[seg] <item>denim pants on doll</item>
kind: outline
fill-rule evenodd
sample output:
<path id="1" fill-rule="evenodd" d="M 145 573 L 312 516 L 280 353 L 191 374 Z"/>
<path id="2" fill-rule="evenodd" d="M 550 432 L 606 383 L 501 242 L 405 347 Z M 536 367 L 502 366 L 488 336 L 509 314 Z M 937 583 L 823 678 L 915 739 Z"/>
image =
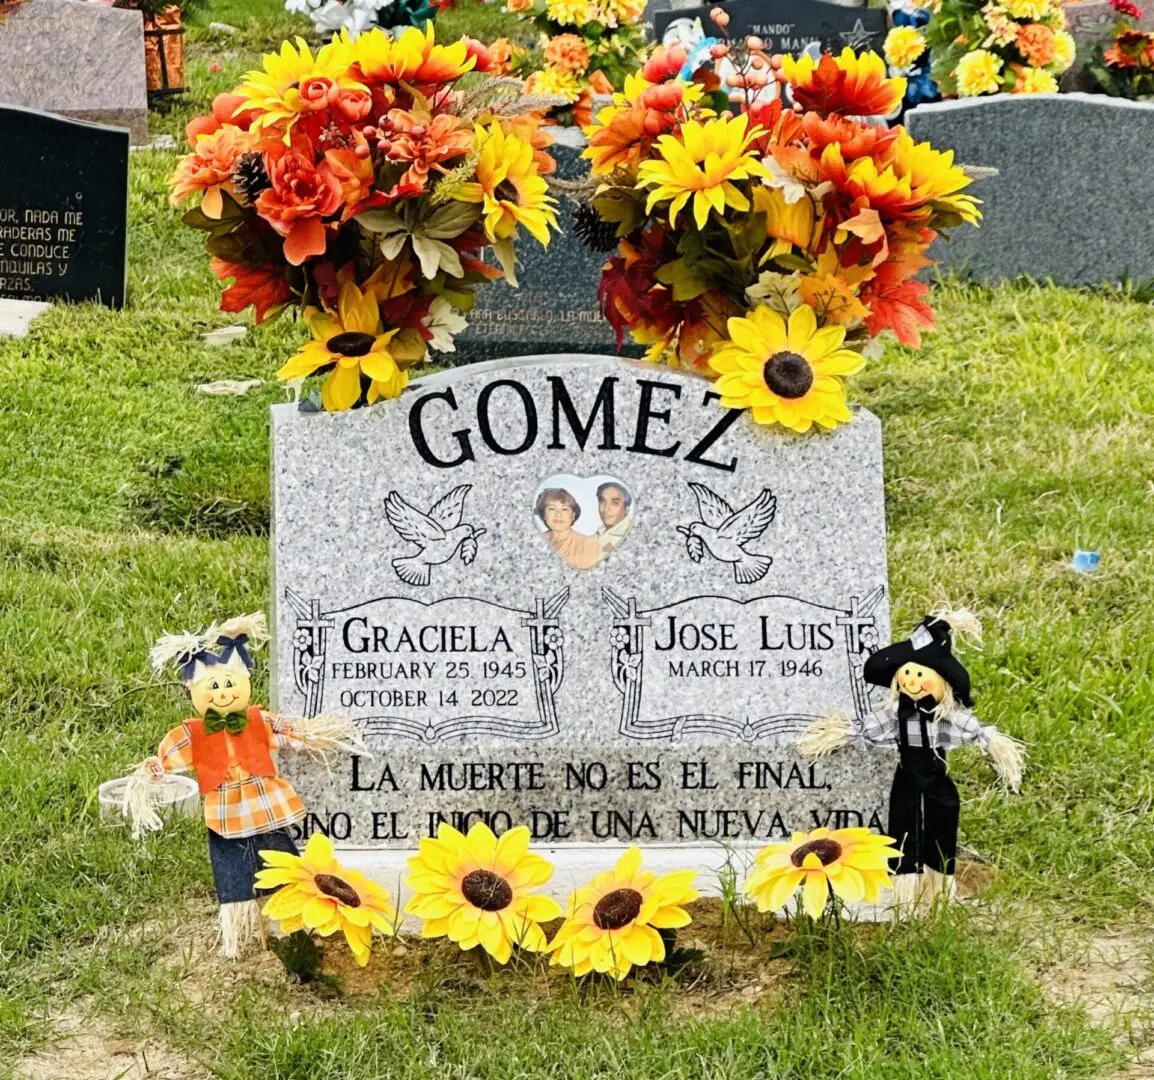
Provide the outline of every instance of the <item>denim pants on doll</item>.
<path id="1" fill-rule="evenodd" d="M 275 850 L 298 855 L 296 846 L 287 829 L 282 828 L 241 838 L 225 838 L 208 829 L 209 851 L 216 891 L 221 904 L 255 900 L 254 876 L 264 866 L 259 854 L 260 850 Z"/>

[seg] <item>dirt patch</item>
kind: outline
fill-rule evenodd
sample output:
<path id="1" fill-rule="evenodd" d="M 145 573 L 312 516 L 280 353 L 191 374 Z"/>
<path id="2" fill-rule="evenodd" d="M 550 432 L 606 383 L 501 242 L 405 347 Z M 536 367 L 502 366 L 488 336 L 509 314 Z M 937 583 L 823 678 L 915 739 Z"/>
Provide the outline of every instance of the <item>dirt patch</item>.
<path id="1" fill-rule="evenodd" d="M 1119 1075 L 1127 1080 L 1154 1080 L 1154 935 L 1134 932 L 1113 932 L 1094 935 L 1073 949 L 1064 951 L 1061 961 L 1039 973 L 1043 987 L 1050 1000 L 1082 1007 L 1098 1023 L 1118 1032 L 1118 1045 L 1133 1056 L 1130 1066 Z"/>
<path id="2" fill-rule="evenodd" d="M 115 1034 L 102 1019 L 78 1010 L 71 1010 L 53 1020 L 54 1044 L 17 1062 L 14 1073 L 15 1080 L 209 1080 L 209 1074 L 193 1065 L 182 1055 L 153 1036 L 142 1039 L 123 1038 Z"/>

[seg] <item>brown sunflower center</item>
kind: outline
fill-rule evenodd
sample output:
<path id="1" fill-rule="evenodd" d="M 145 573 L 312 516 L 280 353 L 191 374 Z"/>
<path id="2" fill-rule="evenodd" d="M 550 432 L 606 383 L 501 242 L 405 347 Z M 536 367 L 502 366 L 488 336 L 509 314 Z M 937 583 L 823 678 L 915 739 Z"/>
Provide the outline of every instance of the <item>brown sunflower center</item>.
<path id="1" fill-rule="evenodd" d="M 326 348 L 331 352 L 348 357 L 364 356 L 370 352 L 375 340 L 374 336 L 366 333 L 349 331 L 341 333 L 330 338 L 326 342 Z"/>
<path id="2" fill-rule="evenodd" d="M 643 898 L 641 893 L 631 888 L 621 888 L 608 893 L 598 901 L 594 909 L 593 916 L 594 924 L 601 930 L 615 930 L 620 929 L 637 917 L 642 905 Z"/>
<path id="3" fill-rule="evenodd" d="M 780 398 L 793 399 L 803 397 L 812 387 L 814 380 L 814 373 L 808 361 L 798 353 L 787 351 L 775 353 L 766 362 L 763 369 L 763 377 L 768 388 Z"/>
<path id="4" fill-rule="evenodd" d="M 506 179 L 501 181 L 497 186 L 495 190 L 495 194 L 498 200 L 516 203 L 518 200 L 518 193 L 514 184 L 510 181 Z"/>
<path id="5" fill-rule="evenodd" d="M 467 902 L 483 911 L 499 911 L 508 906 L 513 898 L 513 890 L 506 880 L 497 874 L 487 870 L 475 870 L 466 875 L 461 884 L 461 890 Z"/>
<path id="6" fill-rule="evenodd" d="M 816 854 L 823 866 L 831 864 L 839 858 L 843 850 L 840 844 L 829 838 L 821 838 L 806 842 L 794 850 L 791 856 L 792 865 L 800 868 L 809 854 Z"/>
<path id="7" fill-rule="evenodd" d="M 359 907 L 361 903 L 360 897 L 352 886 L 337 876 L 326 874 L 317 874 L 314 878 L 315 885 L 324 894 L 335 899 L 341 904 L 347 907 L 354 908 Z"/>

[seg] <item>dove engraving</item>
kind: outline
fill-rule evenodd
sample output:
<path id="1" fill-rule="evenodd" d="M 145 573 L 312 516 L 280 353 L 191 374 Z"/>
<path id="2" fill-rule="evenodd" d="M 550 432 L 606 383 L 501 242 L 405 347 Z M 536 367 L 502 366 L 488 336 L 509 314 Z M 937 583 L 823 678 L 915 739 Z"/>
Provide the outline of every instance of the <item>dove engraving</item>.
<path id="1" fill-rule="evenodd" d="M 427 586 L 431 580 L 431 567 L 449 562 L 459 552 L 462 563 L 470 565 L 477 555 L 477 539 L 487 531 L 462 521 L 465 499 L 472 485 L 466 484 L 455 487 L 439 500 L 425 513 L 410 504 L 395 490 L 390 492 L 384 503 L 386 515 L 394 530 L 406 541 L 417 546 L 419 550 L 413 554 L 392 559 L 392 565 L 399 578 L 410 586 Z"/>
<path id="2" fill-rule="evenodd" d="M 757 582 L 767 573 L 772 563 L 772 557 L 747 550 L 747 546 L 760 538 L 774 518 L 777 500 L 769 488 L 765 488 L 749 503 L 737 511 L 723 498 L 703 484 L 690 481 L 689 486 L 697 499 L 699 519 L 686 525 L 676 525 L 677 530 L 686 537 L 687 552 L 694 562 L 700 562 L 706 552 L 715 560 L 732 564 L 736 583 L 747 584 Z"/>

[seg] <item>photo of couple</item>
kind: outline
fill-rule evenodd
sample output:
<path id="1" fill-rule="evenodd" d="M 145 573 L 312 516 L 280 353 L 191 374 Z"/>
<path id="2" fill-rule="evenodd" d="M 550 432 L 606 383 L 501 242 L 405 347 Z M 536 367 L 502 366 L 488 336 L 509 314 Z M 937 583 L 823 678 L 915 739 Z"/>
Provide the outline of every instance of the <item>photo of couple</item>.
<path id="1" fill-rule="evenodd" d="M 634 500 L 632 491 L 616 477 L 601 475 L 585 478 L 558 473 L 544 481 L 535 494 L 534 517 L 542 534 L 553 550 L 573 568 L 583 570 L 595 568 L 619 546 L 632 526 Z"/>

